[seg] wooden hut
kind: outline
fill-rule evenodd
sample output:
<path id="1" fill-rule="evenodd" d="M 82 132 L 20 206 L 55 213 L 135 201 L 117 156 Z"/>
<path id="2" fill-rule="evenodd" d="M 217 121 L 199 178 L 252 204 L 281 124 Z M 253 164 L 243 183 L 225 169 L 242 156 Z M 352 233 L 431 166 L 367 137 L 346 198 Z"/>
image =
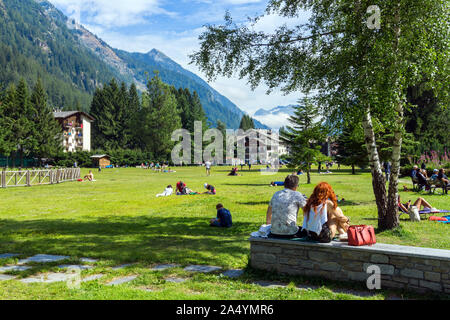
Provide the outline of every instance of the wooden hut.
<path id="1" fill-rule="evenodd" d="M 96 167 L 99 167 L 104 168 L 111 165 L 110 158 L 108 155 L 94 155 L 90 157 L 93 159 L 93 160 Z"/>

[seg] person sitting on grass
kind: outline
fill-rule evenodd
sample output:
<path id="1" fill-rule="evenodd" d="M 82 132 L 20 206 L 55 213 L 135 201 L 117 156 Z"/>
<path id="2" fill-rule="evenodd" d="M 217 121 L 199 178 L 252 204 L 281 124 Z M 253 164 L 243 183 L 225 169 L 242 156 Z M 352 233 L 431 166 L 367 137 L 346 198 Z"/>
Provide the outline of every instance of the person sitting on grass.
<path id="1" fill-rule="evenodd" d="M 216 194 L 216 188 L 215 190 L 214 186 L 210 185 L 207 183 L 204 184 L 205 189 L 209 190 L 203 194 L 207 194 L 214 195 Z"/>
<path id="2" fill-rule="evenodd" d="M 297 191 L 299 180 L 298 176 L 294 175 L 288 175 L 284 182 L 284 189 L 276 192 L 272 197 L 269 204 L 266 215 L 266 223 L 267 225 L 271 224 L 271 231 L 268 237 L 273 238 L 288 239 L 305 237 L 305 235 L 301 228 L 297 224 L 297 217 L 299 209 L 304 207 L 306 203 L 306 199 L 304 195 Z"/>
<path id="3" fill-rule="evenodd" d="M 414 206 L 418 208 L 418 210 L 421 210 L 421 207 L 430 209 L 430 211 L 437 211 L 437 209 L 432 207 L 424 198 L 419 197 L 414 203 L 412 206 Z M 401 201 L 400 194 L 398 197 L 398 206 L 401 211 L 407 214 L 411 206 L 411 200 L 404 204 Z"/>
<path id="4" fill-rule="evenodd" d="M 228 175 L 229 176 L 238 176 L 238 172 L 237 174 L 238 168 L 236 167 L 234 167 Z"/>
<path id="5" fill-rule="evenodd" d="M 270 184 L 270 186 L 284 186 L 284 182 L 280 181 L 272 181 Z"/>
<path id="6" fill-rule="evenodd" d="M 312 195 L 309 198 L 303 209 L 304 215 L 303 223 L 302 227 L 313 240 L 323 243 L 331 242 L 337 230 L 338 222 L 342 222 L 348 224 L 348 218 L 342 214 L 342 210 L 338 207 L 336 195 L 331 186 L 326 182 L 320 182 L 315 188 Z M 328 218 L 335 217 L 336 221 Z"/>
<path id="7" fill-rule="evenodd" d="M 155 195 L 157 196 L 155 197 L 163 197 L 172 195 L 173 191 L 173 189 L 171 185 L 168 185 L 164 191 L 163 193 Z"/>
<path id="8" fill-rule="evenodd" d="M 90 171 L 89 169 L 89 173 L 85 176 L 84 177 L 85 182 L 86 180 L 91 181 L 96 181 L 94 180 L 94 176 L 91 169 Z"/>
<path id="9" fill-rule="evenodd" d="M 224 206 L 220 203 L 216 205 L 217 212 L 217 216 L 215 219 L 211 219 L 210 222 L 210 226 L 217 227 L 223 227 L 228 228 L 232 226 L 232 218 L 231 214 L 229 210 L 224 208 Z"/>

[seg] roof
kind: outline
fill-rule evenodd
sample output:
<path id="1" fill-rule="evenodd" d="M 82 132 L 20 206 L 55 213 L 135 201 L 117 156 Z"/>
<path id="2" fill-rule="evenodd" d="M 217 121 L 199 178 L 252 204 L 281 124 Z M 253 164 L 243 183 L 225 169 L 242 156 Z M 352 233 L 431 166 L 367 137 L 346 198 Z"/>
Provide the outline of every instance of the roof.
<path id="1" fill-rule="evenodd" d="M 60 118 L 64 119 L 74 115 L 80 113 L 92 121 L 96 120 L 93 117 L 86 113 L 82 111 L 61 111 L 59 112 L 53 112 L 54 117 L 58 119 L 59 118 Z"/>
<path id="2" fill-rule="evenodd" d="M 93 158 L 98 159 L 108 157 L 109 158 L 111 157 L 105 154 L 101 155 L 94 155 L 90 157 Z"/>

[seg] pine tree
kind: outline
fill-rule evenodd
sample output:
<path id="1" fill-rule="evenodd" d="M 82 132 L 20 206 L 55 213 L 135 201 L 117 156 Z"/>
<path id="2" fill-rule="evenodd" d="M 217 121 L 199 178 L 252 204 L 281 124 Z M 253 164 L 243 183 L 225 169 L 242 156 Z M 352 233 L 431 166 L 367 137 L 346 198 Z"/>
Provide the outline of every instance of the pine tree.
<path id="1" fill-rule="evenodd" d="M 239 128 L 244 130 L 245 131 L 249 130 L 250 129 L 254 129 L 255 127 L 253 119 L 248 115 L 243 115 L 242 119 L 241 120 Z"/>
<path id="2" fill-rule="evenodd" d="M 294 115 L 289 118 L 289 122 L 293 125 L 280 132 L 280 137 L 289 147 L 291 151 L 292 159 L 290 166 L 294 166 L 298 169 L 302 169 L 306 170 L 307 176 L 307 184 L 311 183 L 310 173 L 312 164 L 317 162 L 326 161 L 327 157 L 321 153 L 321 149 L 320 142 L 324 140 L 326 137 L 325 131 L 321 123 L 317 121 L 318 111 L 318 107 L 314 105 L 306 98 L 301 105 L 297 106 L 294 112 Z"/>
<path id="3" fill-rule="evenodd" d="M 136 124 L 136 118 L 141 109 L 141 103 L 139 95 L 135 84 L 133 82 L 129 88 L 128 95 L 128 102 L 126 112 L 124 119 L 125 133 L 129 137 L 127 145 L 128 148 L 132 149 L 137 147 L 137 140 L 134 134 L 134 128 Z"/>
<path id="4" fill-rule="evenodd" d="M 8 89 L 2 92 L 2 96 L 0 102 L 0 154 L 2 154 L 8 158 L 11 154 L 15 148 L 14 137 L 12 131 L 13 121 L 9 113 L 10 108 L 8 107 L 12 104 L 15 104 L 16 92 L 15 86 L 11 85 Z"/>
<path id="5" fill-rule="evenodd" d="M 157 74 L 148 82 L 147 89 L 143 96 L 142 108 L 139 114 L 136 129 L 136 134 L 139 140 L 141 149 L 146 151 L 152 152 L 154 156 L 158 157 L 161 159 L 168 156 L 174 144 L 171 140 L 171 136 L 174 130 L 181 128 L 181 120 L 177 106 L 177 101 L 170 86 L 162 82 Z"/>
<path id="6" fill-rule="evenodd" d="M 13 153 L 13 159 L 19 153 L 21 166 L 24 166 L 24 156 L 28 155 L 36 148 L 37 142 L 35 138 L 34 115 L 35 113 L 31 104 L 27 85 L 24 79 L 21 79 L 17 87 L 15 97 L 11 99 L 7 105 L 5 111 L 13 123 L 11 132 L 13 140 L 15 144 L 15 149 Z"/>
<path id="7" fill-rule="evenodd" d="M 35 113 L 34 118 L 34 138 L 36 141 L 36 147 L 33 151 L 33 154 L 37 156 L 40 160 L 44 157 L 50 157 L 56 155 L 61 150 L 62 142 L 62 134 L 60 126 L 54 117 L 51 109 L 47 104 L 47 97 L 40 78 L 38 79 L 31 95 L 31 104 Z"/>
<path id="8" fill-rule="evenodd" d="M 339 136 L 337 141 L 338 145 L 338 153 L 336 157 L 337 160 L 340 164 L 349 165 L 352 167 L 352 174 L 356 174 L 355 170 L 355 166 L 363 167 L 368 165 L 368 159 L 367 150 L 365 146 L 364 133 L 361 126 L 353 124 L 348 124 L 343 131 Z"/>

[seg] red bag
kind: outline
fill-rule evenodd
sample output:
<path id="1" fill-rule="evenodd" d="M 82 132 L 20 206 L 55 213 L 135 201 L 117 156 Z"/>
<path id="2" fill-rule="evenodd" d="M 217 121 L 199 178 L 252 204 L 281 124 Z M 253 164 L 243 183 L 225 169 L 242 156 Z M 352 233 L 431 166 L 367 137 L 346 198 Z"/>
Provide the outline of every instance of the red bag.
<path id="1" fill-rule="evenodd" d="M 348 245 L 354 246 L 371 245 L 375 244 L 376 242 L 375 234 L 374 229 L 372 226 L 362 225 L 353 225 L 355 226 L 350 226 L 348 229 Z"/>

